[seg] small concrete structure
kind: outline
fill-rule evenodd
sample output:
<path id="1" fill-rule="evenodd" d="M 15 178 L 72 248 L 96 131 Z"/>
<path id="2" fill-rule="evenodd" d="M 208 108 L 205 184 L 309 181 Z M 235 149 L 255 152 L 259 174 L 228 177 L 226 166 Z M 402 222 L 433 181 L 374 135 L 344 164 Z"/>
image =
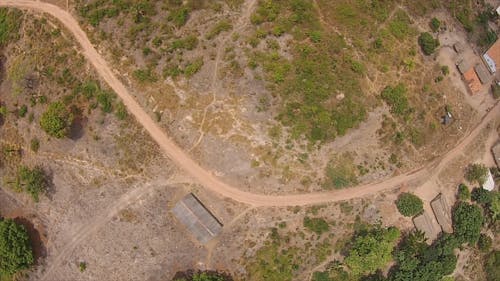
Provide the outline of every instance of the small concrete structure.
<path id="1" fill-rule="evenodd" d="M 453 232 L 452 223 L 451 212 L 451 208 L 448 203 L 445 197 L 441 194 L 439 194 L 431 203 L 431 207 L 437 220 L 437 221 L 441 227 L 442 231 L 447 233 L 451 233 Z"/>
<path id="2" fill-rule="evenodd" d="M 414 218 L 413 221 L 415 228 L 421 231 L 425 234 L 426 240 L 427 243 L 430 244 L 437 238 L 440 232 L 439 226 L 435 225 L 438 224 L 433 221 L 433 217 L 426 211 L 424 211 L 424 213 Z"/>
<path id="3" fill-rule="evenodd" d="M 491 173 L 488 168 L 488 171 L 487 178 L 485 182 L 482 186 L 482 188 L 486 190 L 491 191 L 495 188 L 495 183 L 493 177 Z"/>
<path id="4" fill-rule="evenodd" d="M 197 240 L 204 244 L 209 241 L 220 233 L 222 229 L 222 225 L 215 217 L 191 192 L 178 202 L 172 210 L 176 218 L 187 227 L 190 232 L 195 236 Z"/>

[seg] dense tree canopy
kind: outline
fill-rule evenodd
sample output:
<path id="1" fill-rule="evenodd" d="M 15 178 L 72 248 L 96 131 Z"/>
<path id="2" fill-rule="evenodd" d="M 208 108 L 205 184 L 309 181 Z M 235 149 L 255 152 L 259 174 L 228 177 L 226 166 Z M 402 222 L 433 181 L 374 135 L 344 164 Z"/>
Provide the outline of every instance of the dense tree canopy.
<path id="1" fill-rule="evenodd" d="M 24 226 L 16 224 L 13 220 L 8 219 L 6 220 L 0 220 L 0 273 L 8 275 L 14 274 L 18 271 L 29 268 L 33 264 L 34 260 L 32 249 L 27 231 Z"/>
<path id="2" fill-rule="evenodd" d="M 71 125 L 73 120 L 73 115 L 70 113 L 62 102 L 54 102 L 49 105 L 47 110 L 42 114 L 40 121 L 40 126 L 45 132 L 51 136 L 58 138 L 62 138 L 67 136 Z"/>
<path id="3" fill-rule="evenodd" d="M 389 273 L 388 280 L 393 281 L 441 281 L 442 277 L 452 273 L 455 268 L 457 259 L 453 253 L 453 250 L 458 247 L 458 243 L 453 235 L 444 235 L 430 246 L 425 241 L 424 233 L 419 232 L 412 232 L 403 241 L 396 252 L 396 264 Z"/>
<path id="4" fill-rule="evenodd" d="M 414 216 L 423 211 L 423 203 L 421 199 L 415 195 L 410 193 L 402 193 L 398 198 L 396 202 L 397 207 L 400 213 L 405 216 L 410 217 Z"/>
<path id="5" fill-rule="evenodd" d="M 392 252 L 395 245 L 400 236 L 399 229 L 391 227 L 392 228 L 382 229 L 381 228 L 362 233 L 357 236 L 354 241 L 348 255 L 345 260 L 345 263 L 349 268 L 353 274 L 358 276 L 365 274 L 373 273 L 387 265 L 392 259 Z"/>
<path id="6" fill-rule="evenodd" d="M 453 222 L 454 234 L 459 241 L 463 243 L 467 242 L 473 245 L 478 241 L 480 234 L 481 229 L 483 222 L 483 215 L 480 207 L 476 205 L 472 205 L 464 202 L 459 202 L 457 206 L 453 211 L 453 216 L 452 214 Z"/>

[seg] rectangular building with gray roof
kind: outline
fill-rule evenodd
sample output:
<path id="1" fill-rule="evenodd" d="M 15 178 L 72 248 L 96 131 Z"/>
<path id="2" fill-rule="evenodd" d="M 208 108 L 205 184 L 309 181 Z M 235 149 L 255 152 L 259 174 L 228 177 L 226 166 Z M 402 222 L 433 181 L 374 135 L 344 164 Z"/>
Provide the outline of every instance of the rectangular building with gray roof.
<path id="1" fill-rule="evenodd" d="M 195 238 L 203 244 L 205 244 L 220 233 L 222 229 L 222 225 L 210 211 L 191 193 L 183 198 L 176 204 L 172 210 L 176 218 L 193 234 Z"/>

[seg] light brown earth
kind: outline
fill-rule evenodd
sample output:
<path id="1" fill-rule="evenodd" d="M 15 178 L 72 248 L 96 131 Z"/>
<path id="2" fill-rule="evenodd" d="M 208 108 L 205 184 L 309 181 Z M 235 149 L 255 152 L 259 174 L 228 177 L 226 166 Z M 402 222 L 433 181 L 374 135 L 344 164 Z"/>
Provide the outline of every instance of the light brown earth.
<path id="1" fill-rule="evenodd" d="M 257 206 L 288 206 L 305 205 L 345 200 L 399 187 L 409 182 L 421 182 L 439 171 L 452 159 L 458 155 L 474 139 L 489 122 L 499 117 L 500 113 L 500 108 L 497 102 L 467 136 L 462 139 L 452 150 L 423 167 L 383 181 L 362 185 L 345 190 L 295 195 L 271 196 L 246 192 L 240 190 L 221 181 L 211 172 L 203 168 L 167 136 L 165 132 L 157 125 L 132 96 L 122 82 L 118 80 L 108 64 L 96 50 L 91 43 L 85 33 L 80 27 L 78 23 L 70 14 L 58 7 L 47 3 L 24 0 L 1 0 L 0 5 L 35 10 L 50 14 L 59 20 L 73 35 L 82 47 L 84 55 L 95 68 L 98 73 L 109 85 L 121 99 L 130 112 L 158 144 L 165 154 L 180 168 L 186 172 L 209 190 L 215 192 L 239 202 Z"/>

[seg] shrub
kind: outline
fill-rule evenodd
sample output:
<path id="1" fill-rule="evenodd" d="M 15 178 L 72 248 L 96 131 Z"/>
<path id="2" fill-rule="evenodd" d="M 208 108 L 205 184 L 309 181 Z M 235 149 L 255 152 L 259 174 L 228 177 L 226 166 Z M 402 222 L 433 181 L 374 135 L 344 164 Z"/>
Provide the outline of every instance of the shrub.
<path id="1" fill-rule="evenodd" d="M 306 228 L 315 233 L 318 235 L 320 235 L 325 232 L 329 230 L 329 226 L 327 222 L 324 219 L 320 218 L 313 218 L 305 217 L 303 220 L 303 224 Z"/>
<path id="2" fill-rule="evenodd" d="M 439 45 L 439 40 L 434 38 L 430 33 L 424 32 L 423 34 L 422 32 L 418 39 L 418 42 L 422 50 L 425 55 L 431 55 Z"/>
<path id="3" fill-rule="evenodd" d="M 47 110 L 41 115 L 40 122 L 40 126 L 45 132 L 51 136 L 58 138 L 62 138 L 67 136 L 69 132 L 69 129 L 73 120 L 73 116 L 66 108 L 62 102 L 54 102 L 49 105 Z"/>
<path id="4" fill-rule="evenodd" d="M 478 203 L 478 204 L 485 205 L 490 204 L 492 201 L 493 197 L 491 192 L 482 188 L 474 188 L 472 191 L 471 196 L 472 200 Z"/>
<path id="5" fill-rule="evenodd" d="M 232 26 L 230 22 L 226 20 L 221 20 L 209 31 L 206 37 L 209 41 L 210 40 L 214 38 L 222 32 L 227 31 L 232 29 Z"/>
<path id="6" fill-rule="evenodd" d="M 463 202 L 459 202 L 457 206 L 453 211 L 452 217 L 453 221 L 454 234 L 461 243 L 468 243 L 473 246 L 478 240 L 480 235 L 481 228 L 483 223 L 483 215 L 479 206 L 470 204 Z"/>
<path id="7" fill-rule="evenodd" d="M 34 262 L 33 253 L 28 233 L 25 227 L 16 223 L 12 219 L 2 220 L 0 218 L 0 276 L 4 274 L 11 275 L 21 270 L 28 269 Z"/>
<path id="8" fill-rule="evenodd" d="M 406 87 L 400 83 L 394 87 L 388 86 L 382 91 L 381 96 L 384 101 L 391 107 L 391 112 L 397 115 L 404 115 L 408 111 L 409 107 L 408 100 L 406 94 Z"/>
<path id="9" fill-rule="evenodd" d="M 38 152 L 40 145 L 39 141 L 36 137 L 34 138 L 30 141 L 30 148 L 34 153 Z"/>
<path id="10" fill-rule="evenodd" d="M 474 182 L 480 184 L 478 185 L 483 185 L 487 178 L 488 173 L 488 169 L 487 168 L 484 164 L 480 164 L 474 163 L 475 164 L 470 164 L 466 169 L 465 177 L 469 182 L 474 183 Z"/>
<path id="11" fill-rule="evenodd" d="M 432 17 L 430 24 L 429 24 L 431 28 L 431 29 L 433 32 L 437 32 L 439 29 L 441 25 L 441 23 L 438 19 L 434 17 L 433 19 Z"/>
<path id="12" fill-rule="evenodd" d="M 168 16 L 168 20 L 173 22 L 177 27 L 181 27 L 181 26 L 185 25 L 189 18 L 189 9 L 185 7 L 182 7 L 171 11 L 169 15 Z"/>
<path id="13" fill-rule="evenodd" d="M 29 193 L 35 202 L 38 202 L 40 193 L 44 193 L 47 189 L 48 186 L 45 173 L 40 167 L 30 168 L 26 166 L 21 166 L 18 171 L 17 177 L 15 182 L 15 186 L 16 190 L 23 191 Z"/>
<path id="14" fill-rule="evenodd" d="M 399 211 L 403 216 L 410 217 L 414 216 L 418 214 L 423 211 L 423 203 L 421 199 L 415 195 L 410 193 L 402 193 L 398 198 L 396 202 L 397 207 Z"/>
<path id="15" fill-rule="evenodd" d="M 113 98 L 114 98 L 112 94 L 106 91 L 101 91 L 97 96 L 97 101 L 100 106 L 101 110 L 106 113 L 111 113 L 113 108 L 112 107 L 112 102 Z"/>
<path id="16" fill-rule="evenodd" d="M 28 109 L 26 105 L 22 105 L 18 111 L 18 116 L 21 118 L 25 117 L 28 111 Z"/>
<path id="17" fill-rule="evenodd" d="M 79 268 L 80 272 L 84 272 L 87 268 L 87 266 L 86 262 L 80 262 L 79 264 Z"/>
<path id="18" fill-rule="evenodd" d="M 195 60 L 187 65 L 184 70 L 184 74 L 188 77 L 190 77 L 192 76 L 200 70 L 204 63 L 202 58 L 199 58 Z"/>
<path id="19" fill-rule="evenodd" d="M 138 69 L 133 72 L 133 77 L 141 83 L 151 82 L 155 82 L 158 80 L 152 70 L 148 68 L 149 69 Z"/>
<path id="20" fill-rule="evenodd" d="M 458 192 L 457 196 L 459 200 L 465 201 L 470 199 L 471 195 L 471 194 L 467 185 L 463 184 L 460 184 L 458 187 Z"/>
<path id="21" fill-rule="evenodd" d="M 119 102 L 116 106 L 116 110 L 115 114 L 118 119 L 121 120 L 125 120 L 128 115 L 125 105 L 121 102 Z"/>
<path id="22" fill-rule="evenodd" d="M 490 249 L 492 245 L 492 240 L 489 236 L 485 234 L 481 234 L 479 237 L 477 244 L 478 249 L 482 251 L 483 252 L 488 252 Z"/>
<path id="23" fill-rule="evenodd" d="M 491 253 L 488 256 L 485 260 L 484 266 L 487 278 L 487 281 L 495 281 L 500 280 L 500 251 L 496 250 Z"/>

